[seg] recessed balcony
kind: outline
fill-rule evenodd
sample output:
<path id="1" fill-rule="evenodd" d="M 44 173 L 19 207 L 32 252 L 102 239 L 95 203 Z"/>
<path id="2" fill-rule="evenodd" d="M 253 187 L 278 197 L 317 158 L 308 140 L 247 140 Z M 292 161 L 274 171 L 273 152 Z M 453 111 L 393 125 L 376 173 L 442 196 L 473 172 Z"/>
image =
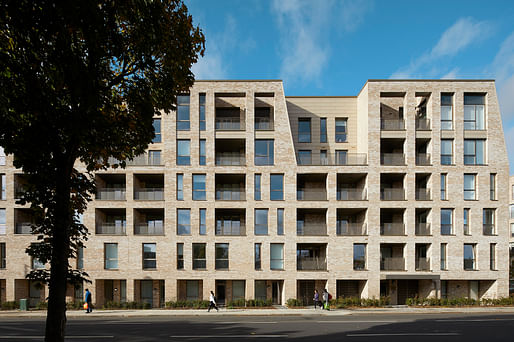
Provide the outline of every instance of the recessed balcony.
<path id="1" fill-rule="evenodd" d="M 95 209 L 95 230 L 96 234 L 101 235 L 126 235 L 126 213 L 125 209 Z"/>
<path id="2" fill-rule="evenodd" d="M 164 200 L 164 174 L 134 174 L 134 200 L 156 201 L 160 201 Z"/>
<path id="3" fill-rule="evenodd" d="M 305 209 L 297 208 L 297 236 L 322 236 L 327 235 L 327 231 L 326 218 L 327 209 Z"/>
<path id="4" fill-rule="evenodd" d="M 325 244 L 297 244 L 297 270 L 304 271 L 326 271 L 327 269 L 326 251 L 327 245 Z"/>
<path id="5" fill-rule="evenodd" d="M 326 185 L 327 174 L 297 174 L 297 201 L 323 201 L 327 200 L 327 196 Z"/>
<path id="6" fill-rule="evenodd" d="M 97 174 L 95 178 L 97 187 L 96 200 L 109 201 L 118 201 L 126 199 L 126 185 L 125 174 Z"/>
<path id="7" fill-rule="evenodd" d="M 215 177 L 216 201 L 242 201 L 246 200 L 245 183 L 245 174 L 216 174 Z"/>

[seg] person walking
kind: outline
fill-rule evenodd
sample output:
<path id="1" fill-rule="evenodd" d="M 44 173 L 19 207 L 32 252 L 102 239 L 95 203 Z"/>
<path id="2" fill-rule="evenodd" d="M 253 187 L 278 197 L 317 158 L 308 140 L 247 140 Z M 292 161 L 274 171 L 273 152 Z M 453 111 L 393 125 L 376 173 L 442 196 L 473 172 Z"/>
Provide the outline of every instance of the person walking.
<path id="1" fill-rule="evenodd" d="M 323 302 L 323 309 L 329 310 L 329 294 L 327 290 L 328 289 L 324 289 L 322 296 Z"/>
<path id="2" fill-rule="evenodd" d="M 219 311 L 218 307 L 216 305 L 216 297 L 214 295 L 213 291 L 210 291 L 209 302 L 210 300 L 209 309 L 208 307 L 208 312 L 210 312 L 211 308 L 215 308 L 218 312 Z"/>
<path id="3" fill-rule="evenodd" d="M 87 305 L 86 313 L 88 313 L 92 312 L 92 295 L 88 288 L 87 290 L 86 288 L 85 295 L 85 301 Z"/>
<path id="4" fill-rule="evenodd" d="M 317 290 L 318 289 L 315 289 L 314 294 L 314 309 L 317 309 L 317 307 L 320 303 L 319 298 L 319 294 Z"/>

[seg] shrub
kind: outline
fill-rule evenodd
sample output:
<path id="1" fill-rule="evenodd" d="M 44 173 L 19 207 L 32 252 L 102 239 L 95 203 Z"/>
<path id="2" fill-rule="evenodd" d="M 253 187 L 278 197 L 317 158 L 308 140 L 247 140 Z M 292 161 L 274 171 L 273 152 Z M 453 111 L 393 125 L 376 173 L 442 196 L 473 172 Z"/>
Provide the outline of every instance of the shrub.
<path id="1" fill-rule="evenodd" d="M 45 302 L 41 301 L 43 302 L 38 302 L 36 305 L 36 310 L 47 310 L 48 306 L 48 304 L 45 300 Z"/>
<path id="2" fill-rule="evenodd" d="M 302 299 L 290 298 L 286 301 L 286 305 L 289 307 L 299 307 L 304 306 Z"/>
<path id="3" fill-rule="evenodd" d="M 203 309 L 208 308 L 210 302 L 205 300 L 194 300 L 192 301 L 182 300 L 180 301 L 170 301 L 165 303 L 165 308 L 172 309 L 177 308 L 198 309 Z"/>
<path id="4" fill-rule="evenodd" d="M 66 304 L 67 310 L 81 310 L 83 309 L 84 301 L 74 301 L 72 302 L 67 302 Z"/>
<path id="5" fill-rule="evenodd" d="M 514 305 L 514 297 L 510 296 L 512 297 L 508 297 L 493 299 L 487 299 L 477 300 L 469 298 L 424 298 L 417 297 L 409 298 L 405 301 L 408 306 L 480 306 L 505 306 Z"/>
<path id="6" fill-rule="evenodd" d="M 4 310 L 12 310 L 19 309 L 19 302 L 17 301 L 8 301 L 1 303 L 1 309 Z"/>

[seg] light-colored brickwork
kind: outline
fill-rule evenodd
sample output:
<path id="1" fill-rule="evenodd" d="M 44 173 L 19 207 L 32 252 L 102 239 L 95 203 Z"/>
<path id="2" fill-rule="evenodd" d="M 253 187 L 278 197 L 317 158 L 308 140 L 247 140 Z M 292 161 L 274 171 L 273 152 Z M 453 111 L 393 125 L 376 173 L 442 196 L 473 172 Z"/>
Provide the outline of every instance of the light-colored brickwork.
<path id="1" fill-rule="evenodd" d="M 100 306 L 108 301 L 146 301 L 157 307 L 170 300 L 207 299 L 211 289 L 221 301 L 240 299 L 268 299 L 283 305 L 288 298 L 298 298 L 311 303 L 314 289 L 328 289 L 333 296 L 390 297 L 393 303 L 403 303 L 409 296 L 500 297 L 508 295 L 508 193 L 501 191 L 508 182 L 508 163 L 494 81 L 369 80 L 356 97 L 286 97 L 281 81 L 265 81 L 197 81 L 189 92 L 189 105 L 172 114 L 161 116 L 161 142 L 150 144 L 148 157 L 124 168 L 97 173 L 98 195 L 82 219 L 92 234 L 83 253 L 83 267 L 92 279 L 93 300 Z M 23 248 L 35 238 L 22 232 L 27 213 L 14 201 L 15 187 L 23 181 L 19 170 L 12 169 L 12 156 L 7 156 L 0 173 L 5 174 L 5 199 L 0 204 L 6 211 L 6 234 L 0 236 L 6 247 L 6 268 L 1 270 L 2 301 L 29 294 L 29 284 L 21 281 L 32 265 Z M 450 155 L 441 151 L 441 140 L 451 140 Z M 441 199 L 441 173 L 445 175 L 445 199 Z M 451 99 L 449 122 L 441 108 L 448 112 L 447 98 Z M 205 164 L 200 153 L 202 139 L 205 143 Z M 200 115 L 205 111 L 205 131 L 201 125 Z M 70 290 L 69 299 L 79 296 Z M 200 221 L 205 208 L 205 225 Z M 280 174 L 284 179 L 281 195 Z M 256 259 L 256 243 L 260 249 Z"/>

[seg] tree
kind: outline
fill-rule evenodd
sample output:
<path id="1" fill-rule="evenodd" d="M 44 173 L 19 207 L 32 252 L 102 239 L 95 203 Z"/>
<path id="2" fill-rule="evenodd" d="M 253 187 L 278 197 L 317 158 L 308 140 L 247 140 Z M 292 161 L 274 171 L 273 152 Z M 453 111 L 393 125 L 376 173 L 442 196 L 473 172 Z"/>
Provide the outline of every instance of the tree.
<path id="1" fill-rule="evenodd" d="M 48 281 L 49 295 L 45 341 L 64 341 L 66 314 L 65 292 L 67 284 L 81 279 L 85 276 L 71 266 L 68 260 L 77 256 L 77 250 L 87 238 L 87 228 L 79 223 L 75 214 L 84 212 L 94 188 L 93 171 L 109 167 L 126 166 L 124 161 L 144 152 L 154 135 L 152 123 L 154 116 L 174 110 L 177 94 L 188 89 L 195 81 L 190 69 L 204 51 L 204 36 L 200 29 L 194 26 L 186 6 L 179 0 L 99 0 L 95 1 L 7 0 L 0 4 L 0 146 L 4 147 L 6 154 L 14 154 L 14 166 L 22 169 L 27 176 L 29 185 L 21 202 L 30 204 L 36 217 L 32 231 L 38 236 L 38 242 L 27 249 L 29 254 L 50 265 L 50 270 L 32 273 L 30 277 Z M 115 159 L 120 162 L 108 162 Z"/>

